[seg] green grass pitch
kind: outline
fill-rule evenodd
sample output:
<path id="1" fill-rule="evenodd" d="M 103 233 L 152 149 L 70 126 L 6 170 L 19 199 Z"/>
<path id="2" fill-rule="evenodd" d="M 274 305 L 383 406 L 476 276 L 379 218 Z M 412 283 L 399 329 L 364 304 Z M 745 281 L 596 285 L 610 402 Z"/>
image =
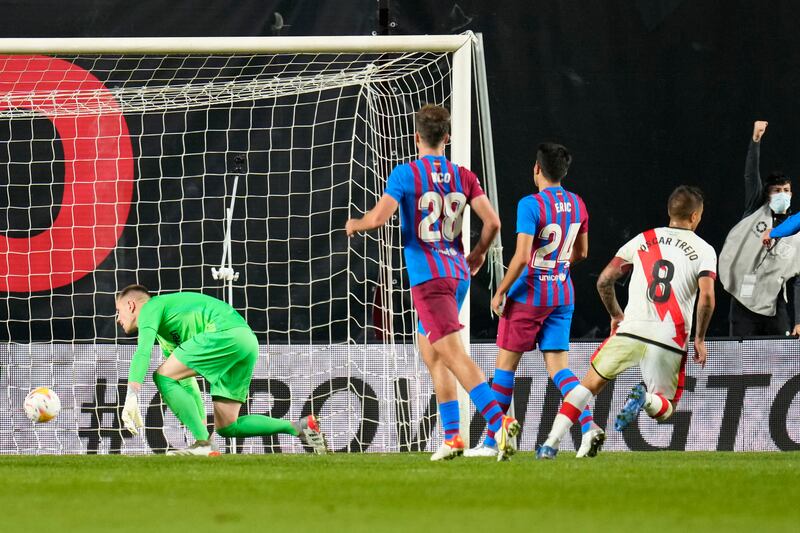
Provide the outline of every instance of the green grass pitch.
<path id="1" fill-rule="evenodd" d="M 543 531 L 732 532 L 798 531 L 800 520 L 800 453 L 709 453 L 689 452 L 603 453 L 595 459 L 579 460 L 566 453 L 553 462 L 536 462 L 530 453 L 517 454 L 511 462 L 460 458 L 450 462 L 430 463 L 428 454 L 372 454 L 224 456 L 217 458 L 178 458 L 159 456 L 0 456 L 0 530 L 6 532 L 123 532 L 152 533 L 333 531 Z"/>

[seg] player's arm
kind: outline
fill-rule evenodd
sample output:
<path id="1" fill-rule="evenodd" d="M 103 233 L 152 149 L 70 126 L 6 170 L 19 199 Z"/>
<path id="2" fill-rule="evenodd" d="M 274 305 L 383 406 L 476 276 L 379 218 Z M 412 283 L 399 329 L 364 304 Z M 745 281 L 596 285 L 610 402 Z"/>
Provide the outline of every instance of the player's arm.
<path id="1" fill-rule="evenodd" d="M 755 121 L 752 136 L 747 155 L 744 175 L 745 187 L 745 215 L 750 214 L 760 207 L 762 199 L 762 182 L 760 176 L 759 164 L 760 154 L 760 141 L 766 130 L 768 122 L 764 121 Z"/>
<path id="2" fill-rule="evenodd" d="M 467 257 L 466 260 L 472 275 L 476 275 L 485 261 L 486 253 L 500 230 L 501 224 L 499 217 L 488 199 L 484 194 L 473 199 L 470 205 L 483 224 L 479 240 Z"/>
<path id="3" fill-rule="evenodd" d="M 134 435 L 138 435 L 138 429 L 144 426 L 139 406 L 139 395 L 144 378 L 148 370 L 153 346 L 156 336 L 156 330 L 150 327 L 144 327 L 140 324 L 136 350 L 130 364 L 128 386 L 121 418 L 124 426 Z M 145 313 L 141 313 L 139 318 L 141 319 Z"/>
<path id="4" fill-rule="evenodd" d="M 770 231 L 769 236 L 774 239 L 779 238 L 788 237 L 800 232 L 800 212 L 787 218 L 786 220 Z"/>
<path id="5" fill-rule="evenodd" d="M 620 306 L 616 296 L 615 287 L 616 282 L 625 275 L 631 267 L 630 263 L 626 263 L 621 257 L 614 257 L 608 264 L 601 273 L 597 282 L 597 290 L 600 298 L 611 318 L 610 333 L 612 336 L 624 318 L 623 311 Z"/>
<path id="6" fill-rule="evenodd" d="M 578 234 L 573 244 L 572 251 L 570 255 L 570 264 L 573 265 L 588 258 L 588 233 L 589 215 L 583 200 L 578 197 L 577 200 L 582 215 Z"/>
<path id="7" fill-rule="evenodd" d="M 161 317 L 161 308 L 152 300 L 141 308 L 137 321 L 138 330 L 137 347 L 130 364 L 128 379 L 128 387 L 121 417 L 124 426 L 134 435 L 138 434 L 138 428 L 144 427 L 139 406 L 139 395 L 142 384 L 149 368 L 152 351 Z"/>
<path id="8" fill-rule="evenodd" d="M 585 260 L 588 256 L 588 232 L 582 232 L 584 233 L 579 233 L 574 243 L 570 259 L 570 264 L 573 265 L 580 261 Z"/>
<path id="9" fill-rule="evenodd" d="M 791 236 L 800 232 L 800 213 L 791 216 L 773 229 L 764 231 L 761 238 L 763 245 L 768 248 L 773 244 L 771 240 Z"/>
<path id="10" fill-rule="evenodd" d="M 526 233 L 518 233 L 515 252 L 509 264 L 506 272 L 496 291 L 491 303 L 491 307 L 498 316 L 502 316 L 503 299 L 514 283 L 520 276 L 524 270 L 530 257 L 533 244 L 534 236 Z"/>
<path id="11" fill-rule="evenodd" d="M 149 368 L 153 346 L 156 339 L 156 330 L 149 327 L 140 327 L 139 328 L 137 343 L 137 348 L 131 360 L 129 371 L 128 385 L 138 393 Z"/>
<path id="12" fill-rule="evenodd" d="M 347 236 L 349 237 L 358 232 L 369 231 L 380 227 L 386 224 L 390 218 L 395 212 L 399 204 L 391 195 L 384 194 L 375 206 L 361 218 L 357 218 L 349 219 L 346 224 L 345 229 Z"/>
<path id="13" fill-rule="evenodd" d="M 705 336 L 715 307 L 714 276 L 703 276 L 698 279 L 699 293 L 697 304 L 696 314 L 697 320 L 694 345 L 695 352 L 693 356 L 694 361 L 701 365 L 701 367 L 705 367 L 707 352 L 705 344 Z"/>
<path id="14" fill-rule="evenodd" d="M 131 361 L 129 372 L 128 387 L 121 417 L 124 426 L 134 435 L 138 435 L 138 429 L 144 426 L 139 406 L 139 395 L 144 378 L 148 370 L 153 346 L 156 336 L 156 330 L 149 327 L 144 327 L 140 325 L 137 343 L 137 348 Z"/>

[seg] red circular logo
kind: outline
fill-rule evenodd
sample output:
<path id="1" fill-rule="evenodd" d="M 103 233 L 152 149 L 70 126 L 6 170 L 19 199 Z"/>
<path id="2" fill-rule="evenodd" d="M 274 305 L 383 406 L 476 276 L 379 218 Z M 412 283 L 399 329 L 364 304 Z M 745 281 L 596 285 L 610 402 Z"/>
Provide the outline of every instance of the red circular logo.
<path id="1" fill-rule="evenodd" d="M 43 56 L 0 56 L 0 110 L 15 108 L 30 109 L 52 121 L 61 139 L 64 156 L 64 190 L 59 213 L 50 228 L 30 238 L 11 238 L 0 235 L 0 292 L 30 292 L 47 290 L 67 285 L 92 272 L 113 250 L 122 232 L 129 213 L 133 190 L 134 167 L 132 146 L 125 119 L 113 94 L 91 73 L 67 61 Z M 95 110 L 87 113 L 70 112 L 81 108 Z"/>

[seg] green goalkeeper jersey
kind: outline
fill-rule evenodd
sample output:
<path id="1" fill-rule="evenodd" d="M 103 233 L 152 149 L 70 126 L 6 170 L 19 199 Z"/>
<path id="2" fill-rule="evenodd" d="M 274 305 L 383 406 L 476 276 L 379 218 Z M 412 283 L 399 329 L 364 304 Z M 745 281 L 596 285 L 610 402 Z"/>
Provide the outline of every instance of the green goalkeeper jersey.
<path id="1" fill-rule="evenodd" d="M 249 327 L 243 317 L 230 305 L 218 299 L 198 293 L 182 292 L 153 297 L 142 306 L 138 318 L 138 334 L 137 349 L 131 361 L 128 381 L 142 383 L 149 367 L 153 344 L 156 340 L 161 347 L 165 356 L 169 356 L 179 345 L 198 334 L 242 327 Z"/>

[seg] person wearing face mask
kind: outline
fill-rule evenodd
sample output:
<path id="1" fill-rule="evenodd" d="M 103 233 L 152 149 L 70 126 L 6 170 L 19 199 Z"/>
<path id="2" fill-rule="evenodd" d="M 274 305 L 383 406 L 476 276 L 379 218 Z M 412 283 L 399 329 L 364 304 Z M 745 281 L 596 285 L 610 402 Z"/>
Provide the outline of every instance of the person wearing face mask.
<path id="1" fill-rule="evenodd" d="M 800 335 L 800 244 L 800 235 L 785 235 L 783 231 L 775 233 L 784 236 L 770 241 L 767 246 L 762 246 L 763 239 L 789 217 L 792 193 L 789 177 L 775 171 L 762 181 L 759 170 L 760 142 L 768 123 L 764 121 L 755 121 L 746 161 L 745 174 L 745 210 L 742 220 L 730 230 L 719 257 L 719 279 L 731 295 L 730 318 L 730 336 Z M 790 320 L 787 304 L 788 286 L 794 289 L 794 319 Z"/>

